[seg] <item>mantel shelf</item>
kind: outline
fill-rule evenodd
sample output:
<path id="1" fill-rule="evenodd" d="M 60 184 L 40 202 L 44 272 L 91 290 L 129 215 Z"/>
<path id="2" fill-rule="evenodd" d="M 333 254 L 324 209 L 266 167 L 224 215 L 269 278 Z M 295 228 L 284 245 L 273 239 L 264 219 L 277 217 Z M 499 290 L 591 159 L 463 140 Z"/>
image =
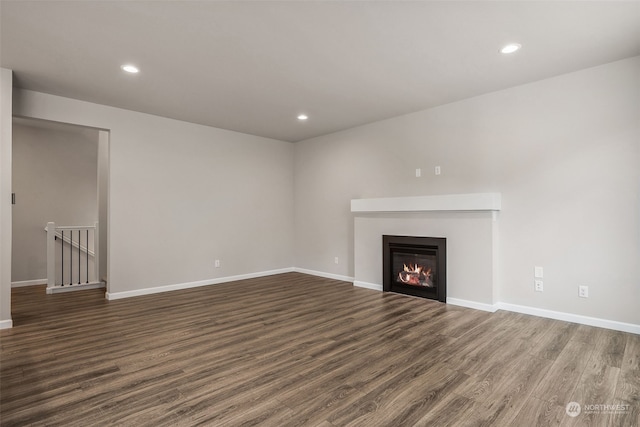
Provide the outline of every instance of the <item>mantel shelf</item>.
<path id="1" fill-rule="evenodd" d="M 391 212 L 410 212 L 433 211 L 501 211 L 501 193 L 473 193 L 471 194 L 453 194 L 426 196 L 383 198 L 357 199 L 351 200 L 351 212 L 360 213 Z"/>

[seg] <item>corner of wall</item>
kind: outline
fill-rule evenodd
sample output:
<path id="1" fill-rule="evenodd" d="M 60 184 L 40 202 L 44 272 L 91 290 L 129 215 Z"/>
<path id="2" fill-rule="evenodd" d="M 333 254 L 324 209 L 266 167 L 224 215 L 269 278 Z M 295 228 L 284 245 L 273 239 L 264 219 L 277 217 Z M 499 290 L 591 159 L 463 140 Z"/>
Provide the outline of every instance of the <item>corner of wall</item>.
<path id="1" fill-rule="evenodd" d="M 1 68 L 0 73 L 0 180 L 0 228 L 1 232 L 0 247 L 0 329 L 12 327 L 11 310 L 11 274 L 12 208 L 11 202 L 12 154 L 12 131 L 13 79 L 12 70 Z"/>
<path id="2" fill-rule="evenodd" d="M 492 211 L 492 218 L 491 228 L 492 238 L 492 296 L 492 304 L 494 305 L 500 301 L 500 291 L 501 287 L 500 276 L 500 267 L 499 262 L 500 258 L 499 237 L 499 224 L 498 219 L 499 215 L 499 211 Z"/>

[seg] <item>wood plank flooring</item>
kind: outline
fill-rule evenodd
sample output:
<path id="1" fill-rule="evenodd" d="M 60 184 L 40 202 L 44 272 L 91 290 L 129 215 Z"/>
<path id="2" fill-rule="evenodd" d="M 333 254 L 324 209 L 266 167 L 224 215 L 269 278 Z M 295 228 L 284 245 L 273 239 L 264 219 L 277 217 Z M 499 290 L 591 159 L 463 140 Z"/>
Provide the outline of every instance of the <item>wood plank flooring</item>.
<path id="1" fill-rule="evenodd" d="M 640 336 L 507 312 L 488 313 L 423 299 L 356 288 L 349 283 L 294 273 L 114 301 L 105 301 L 103 289 L 46 295 L 44 285 L 12 289 L 14 329 L 0 331 L 0 424 L 4 426 L 323 426 L 636 426 L 640 425 Z M 583 405 L 583 412 L 574 418 L 566 414 L 565 407 L 572 400 Z M 589 405 L 619 405 L 618 410 L 589 409 Z"/>

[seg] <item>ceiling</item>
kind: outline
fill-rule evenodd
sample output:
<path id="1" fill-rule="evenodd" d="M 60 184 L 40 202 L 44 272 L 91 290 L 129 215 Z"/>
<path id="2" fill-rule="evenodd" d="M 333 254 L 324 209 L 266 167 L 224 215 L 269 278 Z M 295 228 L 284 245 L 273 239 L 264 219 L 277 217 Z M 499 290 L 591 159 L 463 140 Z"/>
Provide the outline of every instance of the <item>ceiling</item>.
<path id="1" fill-rule="evenodd" d="M 259 1 L 0 1 L 1 67 L 12 69 L 17 87 L 293 142 L 487 93 L 640 54 L 640 2 L 596 1 Z M 508 42 L 522 43 L 523 49 L 509 57 L 498 50 Z M 126 75 L 119 66 L 130 62 L 142 69 L 138 75 Z M 295 117 L 304 112 L 310 117 L 303 123 Z"/>

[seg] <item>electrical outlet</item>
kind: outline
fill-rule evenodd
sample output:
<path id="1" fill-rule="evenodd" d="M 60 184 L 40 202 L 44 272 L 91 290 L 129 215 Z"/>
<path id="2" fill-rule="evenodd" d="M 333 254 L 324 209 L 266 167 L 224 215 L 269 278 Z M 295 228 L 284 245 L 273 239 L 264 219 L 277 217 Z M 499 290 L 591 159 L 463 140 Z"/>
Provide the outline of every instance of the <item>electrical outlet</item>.
<path id="1" fill-rule="evenodd" d="M 434 171 L 435 175 L 440 175 L 441 173 L 441 167 L 439 166 L 435 166 Z"/>
<path id="2" fill-rule="evenodd" d="M 220 268 L 220 260 L 217 260 L 216 258 L 215 263 L 215 268 Z"/>
<path id="3" fill-rule="evenodd" d="M 421 177 L 421 170 L 422 169 L 418 168 L 415 171 L 415 176 L 417 177 Z"/>
<path id="4" fill-rule="evenodd" d="M 535 280 L 534 283 L 534 288 L 536 292 L 543 292 L 543 281 L 541 280 Z"/>
<path id="5" fill-rule="evenodd" d="M 543 278 L 543 267 L 537 266 L 535 266 L 534 269 L 534 277 L 537 278 Z"/>
<path id="6" fill-rule="evenodd" d="M 334 263 L 337 264 L 339 264 L 339 258 L 337 257 L 334 258 Z"/>
<path id="7" fill-rule="evenodd" d="M 588 298 L 588 286 L 581 285 L 580 287 L 579 285 L 579 297 Z"/>

